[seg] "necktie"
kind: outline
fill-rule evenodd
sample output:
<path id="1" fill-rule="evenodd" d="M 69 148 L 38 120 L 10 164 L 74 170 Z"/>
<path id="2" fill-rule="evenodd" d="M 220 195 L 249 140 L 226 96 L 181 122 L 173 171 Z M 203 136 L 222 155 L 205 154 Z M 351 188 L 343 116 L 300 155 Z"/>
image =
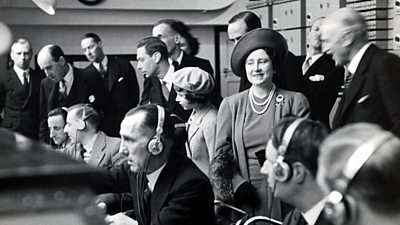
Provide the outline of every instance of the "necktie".
<path id="1" fill-rule="evenodd" d="M 344 82 L 345 83 L 341 86 L 341 90 L 338 93 L 338 95 L 336 100 L 331 110 L 329 117 L 330 124 L 332 128 L 335 128 L 336 126 L 340 121 L 341 116 L 345 99 L 345 94 L 346 92 L 349 88 L 354 75 L 348 71 L 347 67 L 345 67 Z"/>
<path id="2" fill-rule="evenodd" d="M 172 64 L 174 68 L 174 71 L 176 71 L 180 69 L 179 67 L 179 63 L 177 61 L 173 61 Z"/>
<path id="3" fill-rule="evenodd" d="M 350 86 L 352 80 L 354 76 L 354 74 L 352 74 L 352 73 L 347 70 L 349 69 L 345 69 L 344 84 L 344 89 L 348 89 Z"/>
<path id="4" fill-rule="evenodd" d="M 23 72 L 23 80 L 24 84 L 23 84 L 25 91 L 26 94 L 30 93 L 29 92 L 29 85 L 27 77 L 27 73 L 25 72 Z"/>
<path id="5" fill-rule="evenodd" d="M 59 90 L 60 94 L 64 97 L 67 97 L 67 88 L 65 82 L 65 80 L 61 80 L 59 83 Z"/>
<path id="6" fill-rule="evenodd" d="M 142 174 L 143 178 L 142 179 L 142 183 L 143 187 L 142 188 L 142 203 L 140 212 L 139 212 L 142 218 L 142 220 L 144 225 L 148 225 L 150 224 L 151 216 L 151 191 L 148 185 L 148 181 L 146 175 L 144 174 Z"/>
<path id="7" fill-rule="evenodd" d="M 104 68 L 102 64 L 103 63 L 99 63 L 99 72 L 102 78 L 105 79 L 106 79 L 107 73 L 107 72 Z"/>
<path id="8" fill-rule="evenodd" d="M 162 80 L 161 83 L 163 95 L 167 102 L 168 102 L 169 98 L 170 91 L 169 90 L 167 86 L 167 82 L 166 82 Z"/>
<path id="9" fill-rule="evenodd" d="M 303 74 L 304 75 L 309 68 L 311 64 L 311 57 L 307 57 L 302 66 L 302 70 Z"/>

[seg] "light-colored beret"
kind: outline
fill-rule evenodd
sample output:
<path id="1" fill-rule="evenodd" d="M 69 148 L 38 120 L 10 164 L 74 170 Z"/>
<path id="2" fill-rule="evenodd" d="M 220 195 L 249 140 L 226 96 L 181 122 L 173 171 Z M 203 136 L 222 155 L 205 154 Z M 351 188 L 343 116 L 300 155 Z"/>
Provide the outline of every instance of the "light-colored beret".
<path id="1" fill-rule="evenodd" d="M 174 72 L 173 77 L 173 84 L 178 87 L 191 92 L 198 94 L 209 94 L 213 89 L 215 85 L 215 83 L 214 79 L 210 74 L 203 70 L 197 67 L 185 67 Z"/>

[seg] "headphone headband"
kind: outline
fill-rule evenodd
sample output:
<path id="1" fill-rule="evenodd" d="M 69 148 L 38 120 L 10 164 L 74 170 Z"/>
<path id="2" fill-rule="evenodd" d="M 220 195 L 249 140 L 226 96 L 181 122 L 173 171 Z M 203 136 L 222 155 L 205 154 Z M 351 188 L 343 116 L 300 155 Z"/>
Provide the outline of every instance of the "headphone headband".
<path id="1" fill-rule="evenodd" d="M 158 105 L 157 104 L 158 115 L 158 119 L 156 131 L 156 136 L 159 141 L 161 137 L 161 135 L 163 132 L 163 127 L 165 115 L 165 111 L 164 108 Z"/>
<path id="2" fill-rule="evenodd" d="M 374 152 L 378 150 L 379 146 L 388 140 L 391 136 L 390 132 L 385 132 L 376 135 L 366 142 L 357 148 L 350 157 L 341 173 L 339 178 L 334 182 L 334 187 L 336 191 L 341 193 L 342 195 L 347 192 L 349 184 L 354 178 L 362 167 L 366 162 L 374 153 Z"/>
<path id="3" fill-rule="evenodd" d="M 163 132 L 163 126 L 165 118 L 165 109 L 162 107 L 158 105 L 156 105 L 157 109 L 157 113 L 158 117 L 157 124 L 156 132 L 155 136 L 151 139 L 149 140 L 148 147 L 148 151 L 153 155 L 157 155 L 161 153 L 163 149 L 163 143 L 161 139 L 161 136 Z"/>
<path id="4" fill-rule="evenodd" d="M 284 157 L 286 153 L 287 148 L 289 145 L 293 135 L 300 123 L 306 119 L 304 118 L 298 118 L 289 125 L 285 132 L 280 145 L 278 148 L 278 155 Z"/>

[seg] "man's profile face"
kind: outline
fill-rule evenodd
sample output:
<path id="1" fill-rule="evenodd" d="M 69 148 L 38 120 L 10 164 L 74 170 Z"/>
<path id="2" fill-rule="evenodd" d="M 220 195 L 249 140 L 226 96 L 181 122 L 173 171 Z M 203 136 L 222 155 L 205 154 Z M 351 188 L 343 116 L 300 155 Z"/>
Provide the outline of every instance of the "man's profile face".
<path id="1" fill-rule="evenodd" d="M 63 115 L 56 115 L 54 116 L 50 116 L 48 119 L 48 125 L 50 133 L 50 137 L 54 142 L 57 145 L 59 145 L 63 143 L 67 140 L 68 136 L 64 131 L 65 122 L 63 117 L 61 116 Z"/>
<path id="2" fill-rule="evenodd" d="M 93 38 L 86 38 L 81 41 L 81 48 L 83 51 L 88 60 L 92 63 L 93 62 L 101 62 L 104 57 L 103 50 L 102 51 L 101 41 L 100 43 L 96 43 Z"/>
<path id="3" fill-rule="evenodd" d="M 148 55 L 145 49 L 145 46 L 143 46 L 137 49 L 137 69 L 139 69 L 141 71 L 142 75 L 148 78 L 154 74 L 155 74 L 156 71 L 158 67 L 157 63 L 156 63 L 152 57 L 153 56 Z"/>
<path id="4" fill-rule="evenodd" d="M 32 52 L 29 44 L 27 43 L 22 44 L 20 43 L 14 43 L 16 44 L 12 45 L 10 56 L 12 61 L 13 61 L 14 65 L 21 69 L 25 70 L 29 68 L 29 66 L 32 56 Z"/>
<path id="5" fill-rule="evenodd" d="M 156 26 L 154 26 L 152 32 L 152 36 L 160 38 L 166 45 L 167 46 L 168 54 L 171 54 L 176 48 L 180 48 L 178 45 L 179 42 L 180 44 L 180 39 L 177 38 L 177 36 L 176 32 L 169 27 L 169 25 L 165 24 L 160 24 Z"/>
<path id="6" fill-rule="evenodd" d="M 120 134 L 121 138 L 120 152 L 125 154 L 131 171 L 135 173 L 140 172 L 147 172 L 146 164 L 147 164 L 149 159 L 150 153 L 148 150 L 148 142 L 153 136 L 145 132 L 143 128 L 142 122 L 144 118 L 144 113 L 140 112 L 133 115 L 124 118 L 121 124 Z"/>
<path id="7" fill-rule="evenodd" d="M 243 20 L 238 20 L 234 22 L 229 24 L 228 27 L 228 34 L 229 40 L 236 44 L 242 36 L 243 36 L 248 32 L 247 30 L 247 26 Z"/>
<path id="8" fill-rule="evenodd" d="M 346 64 L 350 61 L 348 59 L 349 51 L 348 47 L 344 46 L 343 41 L 343 31 L 342 27 L 340 27 L 338 22 L 332 21 L 332 19 L 324 19 L 324 20 L 321 26 L 321 32 L 322 50 L 328 54 L 332 55 L 332 58 L 335 62 L 336 66 L 341 66 Z"/>
<path id="9" fill-rule="evenodd" d="M 64 128 L 64 132 L 68 134 L 69 137 L 73 143 L 81 143 L 79 133 L 83 131 L 78 130 L 81 129 L 82 124 L 80 118 L 77 118 L 76 109 L 75 109 L 68 112 L 66 120 L 66 124 Z"/>

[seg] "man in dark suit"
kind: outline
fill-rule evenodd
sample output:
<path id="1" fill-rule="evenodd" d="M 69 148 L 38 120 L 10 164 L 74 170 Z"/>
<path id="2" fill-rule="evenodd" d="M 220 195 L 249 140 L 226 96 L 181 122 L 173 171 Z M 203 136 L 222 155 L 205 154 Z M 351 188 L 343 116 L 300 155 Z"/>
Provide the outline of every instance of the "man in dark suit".
<path id="1" fill-rule="evenodd" d="M 168 63 L 168 56 L 167 47 L 158 37 L 150 37 L 140 40 L 137 46 L 137 60 L 138 62 L 137 67 L 147 79 L 148 87 L 144 88 L 140 105 L 151 103 L 160 105 L 168 109 L 184 121 L 187 121 L 191 113 L 191 110 L 185 110 L 176 100 L 176 93 L 173 87 L 172 79 L 172 75 L 174 72 L 174 67 Z"/>
<path id="2" fill-rule="evenodd" d="M 333 128 L 337 128 L 346 124 L 358 122 L 368 122 L 378 124 L 384 128 L 393 131 L 396 135 L 400 135 L 400 93 L 399 89 L 400 85 L 400 59 L 396 56 L 380 49 L 372 44 L 368 43 L 367 30 L 367 25 L 363 16 L 353 9 L 347 8 L 342 8 L 330 14 L 323 21 L 321 29 L 321 37 L 324 47 L 328 54 L 332 55 L 336 65 L 346 65 L 349 72 L 345 79 L 345 90 L 335 115 L 333 123 Z"/>
<path id="3" fill-rule="evenodd" d="M 44 74 L 34 70 L 29 67 L 32 56 L 32 49 L 30 43 L 24 39 L 18 39 L 11 47 L 10 57 L 14 65 L 7 73 L 0 77 L 0 112 L 4 110 L 4 117 L 1 122 L 1 127 L 7 128 L 14 131 L 36 140 L 39 138 L 39 101 L 40 81 L 44 78 Z"/>
<path id="4" fill-rule="evenodd" d="M 182 154 L 177 154 L 176 147 L 174 143 L 174 126 L 170 114 L 163 107 L 152 104 L 148 104 L 136 108 L 128 112 L 121 124 L 121 132 L 122 142 L 120 152 L 127 156 L 127 162 L 121 166 L 113 168 L 105 174 L 104 180 L 99 180 L 98 186 L 100 191 L 117 193 L 128 192 L 132 193 L 135 212 L 135 219 L 130 218 L 123 213 L 119 213 L 112 216 L 107 216 L 106 221 L 116 225 L 120 224 L 159 225 L 165 224 L 184 225 L 190 224 L 194 225 L 215 224 L 212 187 L 207 177 L 195 165 L 192 161 Z"/>
<path id="5" fill-rule="evenodd" d="M 47 115 L 49 111 L 55 108 L 64 106 L 67 107 L 80 103 L 91 103 L 95 108 L 101 112 L 106 108 L 106 104 L 108 104 L 108 95 L 99 78 L 86 73 L 82 69 L 73 68 L 65 59 L 64 53 L 60 47 L 56 45 L 46 45 L 39 52 L 37 61 L 39 66 L 45 73 L 48 78 L 42 79 L 40 90 L 40 124 L 39 139 L 49 144 L 49 132 L 47 122 Z"/>
<path id="6" fill-rule="evenodd" d="M 102 128 L 105 133 L 110 136 L 119 137 L 119 130 L 120 124 L 126 112 L 135 107 L 139 101 L 139 88 L 135 71 L 129 61 L 116 57 L 109 57 L 104 54 L 102 41 L 98 35 L 93 33 L 86 33 L 81 39 L 81 47 L 85 55 L 91 64 L 85 68 L 86 72 L 94 74 L 102 79 L 105 87 L 108 91 L 110 95 L 111 101 L 104 113 Z"/>
<path id="7" fill-rule="evenodd" d="M 300 92 L 304 94 L 306 93 L 307 87 L 304 79 L 301 75 L 301 64 L 296 57 L 292 52 L 288 51 L 288 55 L 284 62 L 284 66 L 280 66 L 281 70 L 276 72 L 273 77 L 273 81 L 277 86 L 286 90 Z M 235 15 L 229 20 L 228 28 L 227 32 L 229 38 L 235 45 L 243 35 L 250 31 L 261 27 L 261 21 L 259 17 L 254 13 L 249 11 L 242 11 Z M 248 81 L 246 76 L 242 76 L 240 80 L 239 92 L 246 90 L 251 87 L 251 83 Z"/>
<path id="8" fill-rule="evenodd" d="M 182 33 L 185 33 L 188 29 L 186 25 L 182 22 L 178 20 L 170 19 L 165 19 L 157 22 L 153 27 L 152 33 L 154 37 L 158 37 L 166 44 L 168 52 L 169 62 L 175 67 L 175 71 L 182 68 L 189 67 L 199 67 L 213 76 L 214 74 L 213 68 L 208 60 L 186 54 L 181 48 L 180 44 L 181 44 Z M 215 88 L 210 97 L 212 104 L 218 108 L 222 100 L 222 98 Z"/>
<path id="9" fill-rule="evenodd" d="M 311 118 L 322 122 L 329 128 L 329 116 L 332 108 L 335 103 L 339 91 L 343 82 L 344 72 L 344 68 L 341 66 L 336 67 L 334 62 L 331 56 L 323 53 L 322 50 L 322 43 L 320 37 L 320 28 L 323 18 L 318 18 L 312 24 L 308 35 L 307 48 L 307 54 L 302 67 L 304 77 L 306 81 L 308 88 L 306 95 L 311 107 Z"/>
<path id="10" fill-rule="evenodd" d="M 317 168 L 319 151 L 319 147 L 324 138 L 328 135 L 328 129 L 319 122 L 308 119 L 290 117 L 282 119 L 275 127 L 271 138 L 267 145 L 266 152 L 266 160 L 261 170 L 262 174 L 268 175 L 268 183 L 274 192 L 274 197 L 279 199 L 294 206 L 296 208 L 287 214 L 283 223 L 285 225 L 321 225 L 327 222 L 324 218 L 322 212 L 325 202 L 325 194 L 322 189 L 318 186 L 316 179 Z"/>

